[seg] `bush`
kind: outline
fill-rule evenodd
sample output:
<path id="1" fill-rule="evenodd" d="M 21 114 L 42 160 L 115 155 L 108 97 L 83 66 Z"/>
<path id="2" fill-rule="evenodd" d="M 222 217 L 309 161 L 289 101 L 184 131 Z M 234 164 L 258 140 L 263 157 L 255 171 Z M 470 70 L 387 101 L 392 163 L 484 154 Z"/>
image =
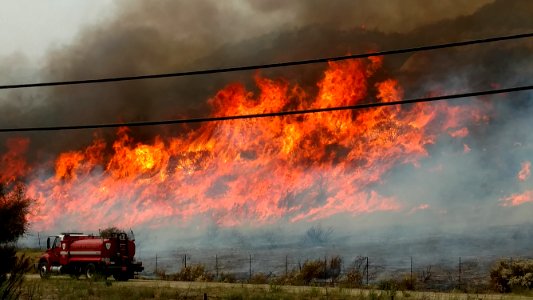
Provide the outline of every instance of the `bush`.
<path id="1" fill-rule="evenodd" d="M 492 268 L 490 274 L 490 282 L 493 289 L 499 292 L 505 293 L 520 289 L 533 289 L 533 259 L 524 259 L 526 260 L 504 261 L 498 261 Z"/>
<path id="2" fill-rule="evenodd" d="M 5 254 L 12 253 L 10 261 L 6 265 L 11 273 L 8 279 L 7 273 L 0 274 L 0 299 L 19 299 L 21 293 L 21 289 L 24 278 L 24 274 L 29 271 L 32 265 L 30 259 L 24 255 L 20 256 L 15 255 L 16 251 L 14 247 L 0 247 L 0 253 Z"/>
<path id="3" fill-rule="evenodd" d="M 261 273 L 255 273 L 250 279 L 250 283 L 253 284 L 267 284 L 269 281 L 268 277 L 266 274 L 259 272 Z"/>
<path id="4" fill-rule="evenodd" d="M 397 281 L 398 289 L 403 291 L 407 290 L 414 291 L 415 289 L 416 281 L 416 277 L 411 277 L 411 275 L 409 274 L 405 274 Z"/>
<path id="5" fill-rule="evenodd" d="M 230 273 L 225 273 L 223 272 L 219 274 L 219 276 L 218 281 L 226 283 L 235 283 L 236 281 L 235 275 Z"/>
<path id="6" fill-rule="evenodd" d="M 324 245 L 328 243 L 330 239 L 333 232 L 333 230 L 331 227 L 325 228 L 323 228 L 321 224 L 320 224 L 313 226 L 307 230 L 304 236 L 304 242 L 307 244 L 315 246 Z"/>
<path id="7" fill-rule="evenodd" d="M 301 277 L 299 272 L 296 270 L 292 270 L 286 274 L 273 278 L 272 278 L 271 282 L 272 284 L 281 285 L 303 285 L 304 283 Z"/>
<path id="8" fill-rule="evenodd" d="M 213 275 L 205 271 L 205 266 L 200 264 L 188 266 L 181 269 L 178 273 L 174 274 L 171 278 L 172 280 L 183 281 L 213 281 Z"/>
<path id="9" fill-rule="evenodd" d="M 29 214 L 30 206 L 33 201 L 32 199 L 26 197 L 25 192 L 25 187 L 20 184 L 14 186 L 9 189 L 7 188 L 0 182 L 0 221 L 0 243 L 3 244 L 14 242 L 25 233 L 28 227 L 27 215 Z"/>
<path id="10" fill-rule="evenodd" d="M 363 284 L 363 274 L 360 270 L 353 268 L 349 270 L 339 279 L 339 283 L 343 286 L 351 288 L 357 288 L 362 286 Z"/>
<path id="11" fill-rule="evenodd" d="M 158 269 L 154 271 L 156 277 L 162 280 L 168 280 L 169 278 L 169 277 L 166 273 L 166 269 L 164 268 L 159 267 Z"/>
<path id="12" fill-rule="evenodd" d="M 114 226 L 113 227 L 109 227 L 102 230 L 100 230 L 100 236 L 103 238 L 110 238 L 116 236 L 117 234 L 124 233 L 124 231 Z"/>
<path id="13" fill-rule="evenodd" d="M 307 284 L 316 279 L 320 279 L 324 278 L 325 262 L 321 260 L 309 260 L 304 263 L 300 271 L 300 276 L 304 283 Z"/>
<path id="14" fill-rule="evenodd" d="M 377 284 L 378 289 L 386 291 L 396 291 L 398 288 L 398 284 L 396 280 L 392 279 L 385 279 L 387 280 L 382 280 L 378 282 L 378 286 Z"/>
<path id="15" fill-rule="evenodd" d="M 327 274 L 326 274 L 328 278 L 331 278 L 332 282 L 335 282 L 340 275 L 341 273 L 342 262 L 342 258 L 339 256 L 335 256 L 330 259 L 329 263 L 329 267 L 327 269 Z"/>
<path id="16" fill-rule="evenodd" d="M 363 280 L 365 272 L 365 267 L 366 257 L 362 257 L 360 256 L 355 259 L 349 266 L 345 274 L 339 278 L 339 283 L 343 286 L 354 288 L 361 287 L 363 284 Z"/>
<path id="17" fill-rule="evenodd" d="M 26 197 L 24 185 L 14 185 L 8 189 L 0 183 L 0 266 L 0 299 L 18 299 L 21 292 L 21 286 L 23 282 L 24 274 L 31 268 L 31 262 L 29 258 L 24 255 L 17 256 L 14 244 L 18 238 L 26 232 L 28 225 L 27 216 L 29 213 L 30 206 L 33 200 Z M 10 276 L 6 276 L 9 272 Z"/>

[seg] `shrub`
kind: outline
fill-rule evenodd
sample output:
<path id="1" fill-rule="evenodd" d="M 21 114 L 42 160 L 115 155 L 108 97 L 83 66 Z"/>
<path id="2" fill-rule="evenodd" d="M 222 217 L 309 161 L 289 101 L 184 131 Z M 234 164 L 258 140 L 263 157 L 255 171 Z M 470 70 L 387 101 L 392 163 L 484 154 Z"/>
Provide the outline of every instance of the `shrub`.
<path id="1" fill-rule="evenodd" d="M 345 273 L 340 279 L 339 277 L 339 283 L 343 286 L 352 288 L 361 287 L 363 284 L 363 280 L 365 272 L 366 272 L 365 267 L 366 257 L 362 257 L 358 257 L 350 264 Z"/>
<path id="2" fill-rule="evenodd" d="M 169 276 L 166 273 L 166 269 L 161 267 L 158 268 L 158 269 L 154 271 L 155 274 L 157 278 L 164 280 L 167 280 Z"/>
<path id="3" fill-rule="evenodd" d="M 309 284 L 312 280 L 321 278 L 325 278 L 324 277 L 325 262 L 321 260 L 309 260 L 304 263 L 300 271 L 300 274 L 301 278 L 305 284 Z"/>
<path id="4" fill-rule="evenodd" d="M 260 273 L 255 273 L 250 279 L 250 283 L 253 284 L 267 284 L 268 282 L 268 277 L 266 274 L 259 272 Z"/>
<path id="5" fill-rule="evenodd" d="M 399 289 L 403 291 L 408 290 L 412 291 L 415 290 L 416 281 L 416 277 L 411 277 L 411 275 L 409 274 L 405 274 L 397 281 L 398 289 Z"/>
<path id="6" fill-rule="evenodd" d="M 225 273 L 223 272 L 219 274 L 219 276 L 218 281 L 228 283 L 235 283 L 236 281 L 235 275 L 230 273 Z"/>
<path id="7" fill-rule="evenodd" d="M 387 280 L 382 280 L 378 282 L 378 289 L 386 291 L 396 291 L 398 288 L 398 283 L 393 279 L 385 279 Z"/>
<path id="8" fill-rule="evenodd" d="M 357 288 L 362 286 L 363 284 L 363 275 L 361 271 L 357 269 L 353 268 L 351 268 L 339 279 L 339 283 L 343 286 L 344 286 L 352 288 Z"/>
<path id="9" fill-rule="evenodd" d="M 342 258 L 339 256 L 335 256 L 330 259 L 329 263 L 329 267 L 327 269 L 327 277 L 332 279 L 332 282 L 335 282 L 340 275 L 341 271 L 342 263 Z"/>
<path id="10" fill-rule="evenodd" d="M 304 283 L 301 277 L 299 272 L 296 270 L 292 270 L 292 271 L 280 276 L 271 279 L 272 283 L 271 281 L 272 284 L 283 285 L 303 285 Z"/>
<path id="11" fill-rule="evenodd" d="M 323 228 L 321 224 L 320 224 L 313 226 L 307 230 L 304 236 L 304 241 L 306 244 L 318 246 L 316 245 L 324 245 L 328 243 L 330 239 L 333 232 L 333 230 L 331 227 L 325 228 Z"/>
<path id="12" fill-rule="evenodd" d="M 109 227 L 102 230 L 100 230 L 100 236 L 103 238 L 110 238 L 117 235 L 118 234 L 123 233 L 125 232 L 117 227 L 113 226 L 111 227 Z"/>
<path id="13" fill-rule="evenodd" d="M 31 262 L 29 258 L 23 255 L 19 257 L 14 255 L 15 251 L 14 248 L 10 249 L 7 247 L 3 247 L 2 252 L 13 252 L 13 257 L 9 264 L 10 275 L 8 278 L 6 273 L 0 275 L 0 299 L 18 299 L 21 294 L 21 287 L 23 283 L 24 279 L 24 275 L 31 267 Z"/>
<path id="14" fill-rule="evenodd" d="M 21 293 L 21 288 L 24 278 L 24 274 L 31 268 L 31 262 L 29 258 L 24 255 L 16 256 L 16 249 L 14 245 L 18 238 L 26 232 L 28 225 L 27 217 L 31 204 L 34 200 L 26 197 L 24 185 L 18 184 L 8 188 L 0 182 L 0 264 L 0 299 L 18 299 Z"/>
<path id="15" fill-rule="evenodd" d="M 172 276 L 172 280 L 183 281 L 212 281 L 213 277 L 210 273 L 206 272 L 205 268 L 202 264 L 198 264 L 196 265 L 188 266 L 183 268 L 177 273 Z"/>
<path id="16" fill-rule="evenodd" d="M 524 259 L 526 260 L 504 261 L 498 261 L 492 268 L 490 274 L 490 282 L 493 289 L 499 292 L 504 292 L 502 293 L 510 292 L 517 289 L 533 289 L 533 259 Z"/>

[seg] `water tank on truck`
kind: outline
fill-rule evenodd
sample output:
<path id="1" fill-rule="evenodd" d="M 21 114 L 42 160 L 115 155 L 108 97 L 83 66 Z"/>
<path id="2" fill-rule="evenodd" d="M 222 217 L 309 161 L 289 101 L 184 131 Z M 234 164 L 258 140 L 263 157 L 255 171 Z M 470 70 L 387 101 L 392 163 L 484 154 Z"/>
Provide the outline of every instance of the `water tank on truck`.
<path id="1" fill-rule="evenodd" d="M 116 280 L 125 281 L 134 277 L 135 274 L 144 270 L 141 262 L 135 260 L 135 239 L 133 233 L 128 234 L 125 231 L 113 233 L 106 237 L 83 234 L 84 233 L 63 233 L 59 235 L 47 237 L 47 249 L 41 256 L 37 265 L 38 272 L 41 278 L 47 278 L 53 274 L 67 274 L 75 278 L 83 274 L 89 279 L 98 275 L 104 277 L 113 276 Z"/>

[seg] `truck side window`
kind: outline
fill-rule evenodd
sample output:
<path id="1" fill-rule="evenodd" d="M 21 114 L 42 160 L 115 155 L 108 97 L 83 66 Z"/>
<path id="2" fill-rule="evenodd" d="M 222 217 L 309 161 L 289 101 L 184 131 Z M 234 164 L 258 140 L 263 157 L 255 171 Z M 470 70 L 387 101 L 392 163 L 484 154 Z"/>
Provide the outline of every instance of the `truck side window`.
<path id="1" fill-rule="evenodd" d="M 54 239 L 53 248 L 60 247 L 60 241 L 59 237 L 57 237 Z"/>

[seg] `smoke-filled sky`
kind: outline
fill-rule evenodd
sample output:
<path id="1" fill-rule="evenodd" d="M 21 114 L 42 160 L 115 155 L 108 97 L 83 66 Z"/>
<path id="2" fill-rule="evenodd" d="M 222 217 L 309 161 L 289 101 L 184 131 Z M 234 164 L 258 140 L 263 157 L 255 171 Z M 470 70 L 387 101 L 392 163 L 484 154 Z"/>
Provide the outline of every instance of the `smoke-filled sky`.
<path id="1" fill-rule="evenodd" d="M 321 222 L 350 231 L 344 224 L 360 227 L 428 224 L 431 229 L 528 223 L 532 211 L 533 181 L 530 175 L 533 145 L 531 92 L 521 93 L 373 112 L 240 123 L 113 130 L 4 134 L 0 138 L 0 180 L 25 182 L 31 195 L 39 199 L 34 218 L 35 229 L 92 228 L 99 224 L 81 224 L 80 220 L 94 214 L 109 225 L 165 227 L 194 225 L 201 232 L 207 225 L 244 227 L 283 224 L 305 227 L 311 222 Z M 2 83 L 65 80 L 171 72 L 322 57 L 531 32 L 533 28 L 533 5 L 528 1 L 129 1 L 58 1 L 47 7 L 9 0 L 0 14 L 1 38 L 12 42 L 0 45 L 0 76 Z M 531 39 L 508 42 L 334 64 L 173 79 L 0 91 L 0 127 L 41 126 L 149 120 L 258 112 L 399 99 L 530 84 L 533 67 Z M 126 219 L 113 211 L 126 212 Z"/>
<path id="2" fill-rule="evenodd" d="M 231 37 L 230 43 L 243 38 L 259 35 L 277 30 L 279 25 L 298 26 L 314 23 L 330 22 L 339 18 L 339 14 L 343 14 L 340 26 L 347 28 L 365 24 L 388 31 L 404 31 L 430 21 L 426 12 L 444 11 L 443 17 L 452 17 L 457 14 L 470 13 L 481 5 L 491 1 L 453 1 L 433 4 L 428 7 L 420 2 L 413 1 L 409 4 L 413 10 L 398 10 L 406 3 L 390 2 L 386 5 L 362 1 L 356 4 L 358 8 L 354 9 L 355 3 L 349 4 L 341 2 L 330 4 L 331 9 L 321 11 L 325 14 L 317 14 L 313 7 L 320 6 L 320 1 L 304 3 L 297 2 L 287 3 L 283 1 L 226 1 L 217 4 L 213 1 L 193 4 L 185 1 L 173 1 L 174 10 L 164 12 L 165 16 L 174 15 L 182 18 L 186 15 L 199 18 L 205 18 L 207 12 L 220 10 L 220 19 L 223 27 L 229 27 L 229 22 L 222 21 L 235 15 L 260 17 L 262 21 L 251 17 L 247 23 L 253 23 L 258 28 L 242 30 L 243 35 Z M 19 54 L 33 60 L 42 60 L 52 48 L 67 46 L 84 27 L 111 19 L 125 10 L 147 13 L 147 7 L 137 8 L 141 5 L 135 4 L 131 9 L 131 2 L 103 0 L 87 1 L 72 1 L 64 0 L 35 2 L 30 0 L 3 0 L 0 15 L 0 24 L 3 29 L 0 33 L 0 38 L 4 41 L 0 47 L 0 56 Z M 158 10 L 169 6 L 169 1 L 152 1 L 149 5 L 159 14 Z M 206 30 L 213 30 L 213 27 L 206 26 Z M 193 26 L 198 26 L 201 21 L 197 21 Z M 398 14 L 391 14 L 392 11 L 401 12 Z M 389 12 L 383 13 L 383 8 Z"/>
<path id="3" fill-rule="evenodd" d="M 83 27 L 89 24 L 94 24 L 112 16 L 115 7 L 110 0 L 82 1 L 70 1 L 66 0 L 50 1 L 39 1 L 23 0 L 19 1 L 3 0 L 0 15 L 0 38 L 3 42 L 0 48 L 0 57 L 23 56 L 34 63 L 38 63 L 46 57 L 47 52 L 56 47 L 62 47 L 70 43 Z"/>

